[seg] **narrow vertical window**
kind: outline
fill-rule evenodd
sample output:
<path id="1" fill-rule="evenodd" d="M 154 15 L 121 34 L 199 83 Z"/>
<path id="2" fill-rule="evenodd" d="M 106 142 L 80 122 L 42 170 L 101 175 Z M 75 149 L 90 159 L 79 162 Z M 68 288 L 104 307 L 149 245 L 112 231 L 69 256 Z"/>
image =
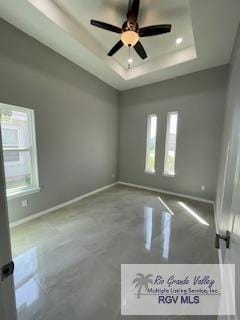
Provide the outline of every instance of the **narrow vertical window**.
<path id="1" fill-rule="evenodd" d="M 178 118 L 178 113 L 176 112 L 169 112 L 167 118 L 167 124 L 166 137 L 165 152 L 164 173 L 166 175 L 174 176 L 175 175 L 175 171 L 176 151 L 177 134 Z"/>
<path id="2" fill-rule="evenodd" d="M 153 114 L 148 116 L 147 125 L 147 134 L 146 153 L 145 172 L 150 173 L 155 173 L 155 158 L 156 144 L 157 124 L 157 115 Z"/>

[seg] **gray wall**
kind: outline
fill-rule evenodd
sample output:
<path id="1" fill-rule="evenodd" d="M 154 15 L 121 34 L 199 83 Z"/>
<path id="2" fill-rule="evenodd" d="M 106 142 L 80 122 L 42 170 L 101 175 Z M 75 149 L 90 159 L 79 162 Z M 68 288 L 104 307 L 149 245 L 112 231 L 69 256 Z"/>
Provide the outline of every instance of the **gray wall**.
<path id="1" fill-rule="evenodd" d="M 87 72 L 73 64 L 2 20 L 0 20 L 0 37 L 1 41 L 0 58 L 0 102 L 35 109 L 39 173 L 40 183 L 43 191 L 24 198 L 29 200 L 29 205 L 26 209 L 21 207 L 22 198 L 9 201 L 9 213 L 11 222 L 72 199 L 82 194 L 111 183 L 117 179 L 118 119 L 119 95 L 117 91 L 102 82 Z M 112 178 L 112 173 L 116 173 L 116 179 Z"/>
<path id="2" fill-rule="evenodd" d="M 35 110 L 38 155 L 39 175 L 42 191 L 24 198 L 30 202 L 27 208 L 21 208 L 22 198 L 9 201 L 10 220 L 14 221 L 64 202 L 85 193 L 118 180 L 118 167 L 120 176 L 119 180 L 210 199 L 214 200 L 215 194 L 224 109 L 225 93 L 228 67 L 224 66 L 120 93 L 120 113 L 119 115 L 119 93 L 90 74 L 0 19 L 0 37 L 1 41 L 0 60 L 0 102 L 32 108 Z M 162 176 L 163 168 L 167 111 L 179 111 L 179 126 L 177 146 L 176 177 L 172 178 Z M 146 126 L 147 114 L 158 113 L 158 137 L 157 142 L 156 175 L 149 175 L 144 173 L 145 160 Z M 200 191 L 201 185 L 206 185 L 206 191 Z M 116 178 L 112 178 L 112 173 L 116 174 Z M 118 132 L 119 134 L 119 150 L 118 147 Z"/>
<path id="3" fill-rule="evenodd" d="M 123 92 L 120 96 L 120 108 L 119 179 L 122 181 L 142 185 L 214 200 L 215 196 L 219 157 L 225 102 L 225 98 L 228 70 L 228 66 L 223 66 L 151 85 Z M 176 177 L 163 177 L 166 121 L 168 111 L 179 111 L 179 119 L 176 158 Z M 145 162 L 146 132 L 147 115 L 155 112 L 158 116 L 158 129 L 156 163 L 156 175 L 144 174 Z M 201 185 L 206 185 L 206 191 L 201 191 Z"/>

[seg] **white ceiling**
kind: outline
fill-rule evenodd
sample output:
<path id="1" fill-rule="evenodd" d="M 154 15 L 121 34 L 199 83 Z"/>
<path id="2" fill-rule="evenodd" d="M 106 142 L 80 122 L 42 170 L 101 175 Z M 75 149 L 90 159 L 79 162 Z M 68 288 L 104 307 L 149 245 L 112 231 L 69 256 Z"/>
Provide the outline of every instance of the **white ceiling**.
<path id="1" fill-rule="evenodd" d="M 240 18 L 240 0 L 141 0 L 141 6 L 139 18 L 140 27 L 155 24 L 162 24 L 169 23 L 173 25 L 171 34 L 140 39 L 149 57 L 142 61 L 132 49 L 132 56 L 134 61 L 131 70 L 127 69 L 128 48 L 124 47 L 113 57 L 108 57 L 107 53 L 110 49 L 119 39 L 120 35 L 96 28 L 89 24 L 90 19 L 101 20 L 121 27 L 126 18 L 126 12 L 129 0 L 7 0 L 0 0 L 0 16 L 23 31 L 64 56 L 71 61 L 92 73 L 107 83 L 119 90 L 124 90 L 159 81 L 224 64 L 229 62 Z M 182 44 L 176 46 L 176 40 L 179 36 L 183 38 Z"/>

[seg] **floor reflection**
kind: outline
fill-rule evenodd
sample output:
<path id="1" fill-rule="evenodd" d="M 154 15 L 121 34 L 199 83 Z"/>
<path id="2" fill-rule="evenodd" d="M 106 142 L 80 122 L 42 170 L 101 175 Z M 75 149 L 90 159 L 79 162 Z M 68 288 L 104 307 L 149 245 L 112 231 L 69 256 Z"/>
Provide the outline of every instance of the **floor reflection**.
<path id="1" fill-rule="evenodd" d="M 169 256 L 170 243 L 171 229 L 171 224 L 172 214 L 166 211 L 162 211 L 161 215 L 154 217 L 157 219 L 161 219 L 161 231 L 160 229 L 163 238 L 162 247 L 163 249 L 162 254 L 163 258 L 168 258 Z M 151 207 L 145 206 L 144 209 L 144 228 L 145 242 L 145 246 L 146 250 L 150 251 L 151 250 L 153 234 L 153 219 L 154 209 Z"/>
<path id="2" fill-rule="evenodd" d="M 30 306 L 39 299 L 39 288 L 37 284 L 36 279 L 38 271 L 38 267 L 37 252 L 36 248 L 32 248 L 23 254 L 18 256 L 14 259 L 15 267 L 14 279 L 16 292 L 16 300 L 17 308 L 18 312 L 19 312 L 26 308 Z"/>
<path id="3" fill-rule="evenodd" d="M 163 249 L 162 256 L 167 259 L 169 257 L 170 243 L 171 227 L 171 223 L 172 215 L 168 212 L 162 212 L 162 218 L 161 216 L 162 221 L 162 225 L 163 243 Z"/>
<path id="4" fill-rule="evenodd" d="M 145 221 L 144 225 L 145 229 L 145 248 L 150 251 L 151 249 L 152 236 L 153 218 L 153 208 L 149 207 L 144 207 L 144 215 Z"/>
<path id="5" fill-rule="evenodd" d="M 194 217 L 197 221 L 204 225 L 209 226 L 208 222 L 206 221 L 197 214 L 197 213 L 184 203 L 180 201 L 178 201 L 178 204 Z"/>
<path id="6" fill-rule="evenodd" d="M 165 203 L 159 195 L 158 199 L 163 205 L 171 215 L 174 215 L 174 212 L 167 206 L 166 201 Z"/>

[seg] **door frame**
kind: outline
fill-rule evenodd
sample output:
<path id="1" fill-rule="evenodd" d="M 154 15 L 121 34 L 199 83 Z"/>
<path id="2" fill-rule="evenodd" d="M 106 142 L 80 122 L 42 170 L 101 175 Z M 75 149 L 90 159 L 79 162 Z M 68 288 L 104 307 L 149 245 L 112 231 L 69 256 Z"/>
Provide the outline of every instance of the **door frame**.
<path id="1" fill-rule="evenodd" d="M 16 320 L 17 318 L 16 305 L 14 283 L 13 274 L 3 280 L 2 279 L 1 271 L 2 267 L 8 264 L 12 261 L 11 245 L 10 240 L 10 231 L 8 213 L 7 202 L 6 189 L 4 169 L 3 158 L 2 146 L 1 129 L 0 125 L 0 320 Z"/>

